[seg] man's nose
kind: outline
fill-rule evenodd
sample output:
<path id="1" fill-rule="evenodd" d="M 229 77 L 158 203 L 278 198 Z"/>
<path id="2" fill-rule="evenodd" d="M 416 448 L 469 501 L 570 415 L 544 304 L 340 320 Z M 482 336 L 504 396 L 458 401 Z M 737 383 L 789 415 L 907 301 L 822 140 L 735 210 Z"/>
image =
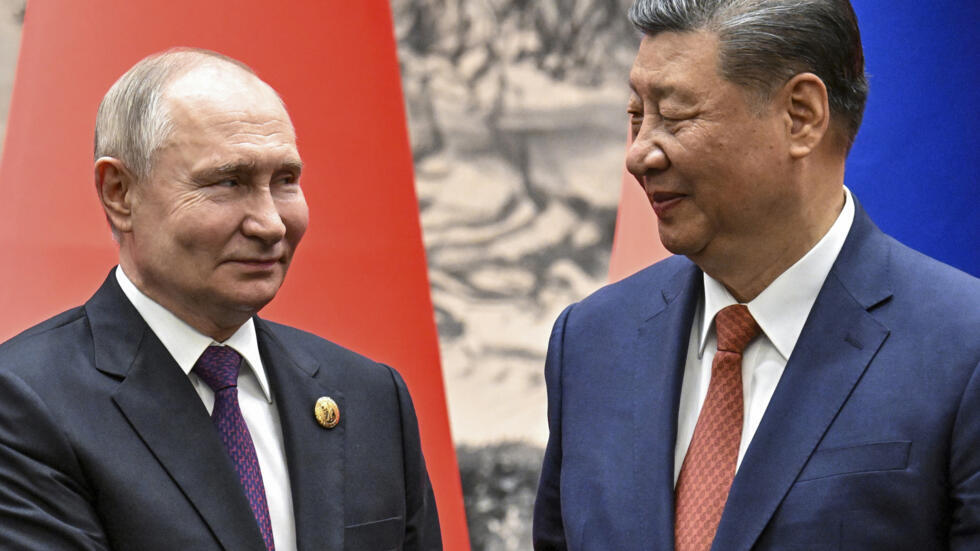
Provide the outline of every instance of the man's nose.
<path id="1" fill-rule="evenodd" d="M 248 210 L 242 228 L 243 233 L 247 236 L 257 238 L 267 244 L 273 244 L 283 239 L 286 232 L 286 227 L 280 214 L 278 206 L 268 187 L 256 188 L 251 195 L 248 202 Z"/>
<path id="2" fill-rule="evenodd" d="M 641 131 L 629 146 L 626 159 L 627 168 L 636 178 L 641 179 L 650 172 L 666 170 L 670 166 L 670 162 L 657 137 L 655 132 L 645 132 Z"/>

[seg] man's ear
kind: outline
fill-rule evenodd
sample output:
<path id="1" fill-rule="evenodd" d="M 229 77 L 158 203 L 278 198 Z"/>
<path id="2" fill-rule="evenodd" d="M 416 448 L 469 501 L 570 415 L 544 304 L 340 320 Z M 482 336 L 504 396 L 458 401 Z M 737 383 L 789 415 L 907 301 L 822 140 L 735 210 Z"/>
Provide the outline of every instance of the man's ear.
<path id="1" fill-rule="evenodd" d="M 788 119 L 788 135 L 790 142 L 790 155 L 795 158 L 801 158 L 808 155 L 825 139 L 829 138 L 828 131 L 830 124 L 830 110 L 827 89 L 822 80 L 813 73 L 800 73 L 791 78 L 784 86 L 780 95 L 783 101 Z"/>
<path id="2" fill-rule="evenodd" d="M 95 163 L 94 168 L 96 189 L 107 218 L 115 232 L 127 233 L 131 231 L 132 225 L 131 218 L 136 179 L 121 160 L 111 157 L 100 157 Z"/>

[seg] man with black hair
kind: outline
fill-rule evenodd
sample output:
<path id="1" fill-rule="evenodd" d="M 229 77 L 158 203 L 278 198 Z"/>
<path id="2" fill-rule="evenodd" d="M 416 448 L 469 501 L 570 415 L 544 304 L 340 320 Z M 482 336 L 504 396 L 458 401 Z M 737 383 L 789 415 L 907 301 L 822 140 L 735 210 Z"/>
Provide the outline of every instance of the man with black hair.
<path id="1" fill-rule="evenodd" d="M 657 214 L 660 239 L 674 255 L 567 308 L 555 323 L 546 362 L 550 433 L 535 510 L 534 543 L 536 550 L 748 550 L 791 549 L 900 550 L 980 549 L 980 281 L 909 249 L 880 232 L 844 184 L 844 162 L 859 127 L 868 90 L 857 20 L 847 0 L 636 0 L 630 18 L 644 35 L 630 74 L 629 114 L 633 135 L 626 162 Z"/>

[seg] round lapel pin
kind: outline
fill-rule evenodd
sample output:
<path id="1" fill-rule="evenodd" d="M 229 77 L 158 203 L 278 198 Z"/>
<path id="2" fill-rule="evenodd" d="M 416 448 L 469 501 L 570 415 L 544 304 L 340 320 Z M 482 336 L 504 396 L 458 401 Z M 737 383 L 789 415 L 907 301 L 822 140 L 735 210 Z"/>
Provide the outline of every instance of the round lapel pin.
<path id="1" fill-rule="evenodd" d="M 316 401 L 314 409 L 314 414 L 317 421 L 324 429 L 331 429 L 337 426 L 340 420 L 340 415 L 339 408 L 336 402 L 329 397 L 321 397 Z"/>

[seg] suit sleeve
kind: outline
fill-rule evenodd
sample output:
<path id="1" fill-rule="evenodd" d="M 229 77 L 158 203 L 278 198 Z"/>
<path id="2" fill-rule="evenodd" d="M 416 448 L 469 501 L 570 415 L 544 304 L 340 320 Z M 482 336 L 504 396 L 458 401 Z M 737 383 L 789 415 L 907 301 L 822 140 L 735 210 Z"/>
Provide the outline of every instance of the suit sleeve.
<path id="1" fill-rule="evenodd" d="M 548 412 L 549 438 L 546 449 L 534 508 L 532 536 L 534 549 L 538 551 L 557 551 L 566 549 L 565 537 L 562 517 L 560 489 L 562 457 L 561 425 L 562 397 L 561 389 L 564 334 L 568 316 L 574 306 L 569 306 L 561 313 L 556 321 L 550 338 L 545 366 L 545 376 L 548 399 Z"/>
<path id="2" fill-rule="evenodd" d="M 950 531 L 950 550 L 955 551 L 963 551 L 980 549 L 980 363 L 975 367 L 971 378 L 966 387 L 958 409 L 956 421 L 953 427 L 950 461 L 950 495 L 952 507 L 952 521 Z"/>
<path id="3" fill-rule="evenodd" d="M 8 372 L 0 372 L 0 549 L 9 550 L 61 549 L 68 550 L 109 550 L 106 538 L 94 508 L 92 492 L 86 487 L 81 469 L 70 443 L 45 404 L 25 382 Z"/>
<path id="4" fill-rule="evenodd" d="M 433 551 L 442 550 L 441 533 L 433 490 L 428 475 L 422 451 L 416 414 L 410 395 L 403 380 L 395 370 L 389 368 L 395 381 L 401 412 L 406 492 L 406 530 L 403 550 L 408 551 Z"/>

